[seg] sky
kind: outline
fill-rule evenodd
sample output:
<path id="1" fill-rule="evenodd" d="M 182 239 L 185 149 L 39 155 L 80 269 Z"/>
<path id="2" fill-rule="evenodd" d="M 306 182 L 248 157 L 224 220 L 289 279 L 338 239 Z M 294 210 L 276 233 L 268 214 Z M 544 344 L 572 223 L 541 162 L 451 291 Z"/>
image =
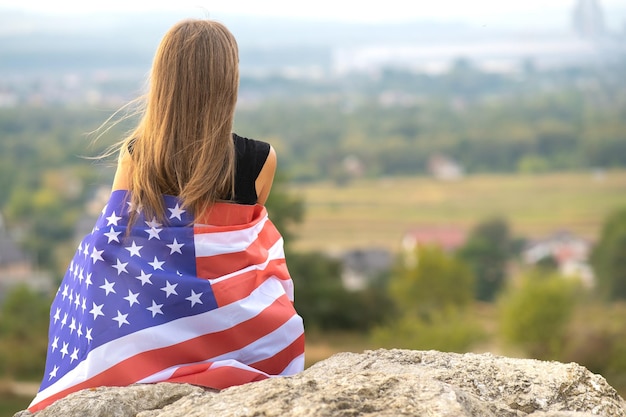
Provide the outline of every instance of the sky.
<path id="1" fill-rule="evenodd" d="M 377 22 L 385 23 L 420 19 L 472 21 L 479 24 L 481 20 L 487 22 L 501 16 L 511 16 L 530 17 L 547 13 L 561 13 L 568 14 L 576 0 L 442 0 L 430 1 L 384 0 L 321 0 L 302 2 L 290 0 L 180 0 L 114 0 L 77 2 L 73 0 L 19 0 L 0 0 L 0 8 L 21 9 L 59 14 L 78 14 L 91 12 L 146 11 L 179 10 L 191 13 L 241 14 L 265 17 L 287 17 L 294 18 L 327 19 L 338 21 Z M 626 9 L 626 0 L 600 0 L 606 14 L 610 15 L 612 9 Z"/>

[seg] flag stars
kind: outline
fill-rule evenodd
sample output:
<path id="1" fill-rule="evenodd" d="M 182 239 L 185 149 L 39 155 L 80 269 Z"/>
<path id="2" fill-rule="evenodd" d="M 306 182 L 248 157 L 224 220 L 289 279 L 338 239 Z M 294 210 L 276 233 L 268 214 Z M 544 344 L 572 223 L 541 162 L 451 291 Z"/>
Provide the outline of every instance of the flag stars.
<path id="1" fill-rule="evenodd" d="M 90 245 L 87 243 L 85 243 L 85 245 L 83 249 L 83 254 L 86 259 L 88 255 L 89 257 L 89 249 Z"/>
<path id="2" fill-rule="evenodd" d="M 117 216 L 114 210 L 111 215 L 108 217 L 106 217 L 108 224 L 107 222 L 107 226 L 109 226 L 113 225 L 118 226 L 118 221 L 122 219 L 122 218 Z"/>
<path id="3" fill-rule="evenodd" d="M 160 314 L 163 315 L 161 308 L 164 305 L 162 304 L 156 304 L 154 300 L 152 302 L 152 306 L 145 309 L 151 311 L 153 319 L 156 315 L 156 314 Z"/>
<path id="4" fill-rule="evenodd" d="M 152 227 L 150 228 L 145 230 L 146 233 L 148 233 L 148 240 L 152 240 L 150 239 L 155 238 L 160 241 L 160 237 L 159 233 L 163 230 L 160 228 Z"/>
<path id="5" fill-rule="evenodd" d="M 68 354 L 70 353 L 68 351 L 69 343 L 67 343 L 63 342 L 63 345 L 61 349 L 60 350 L 61 355 L 62 353 L 62 358 L 63 358 Z"/>
<path id="6" fill-rule="evenodd" d="M 59 367 L 55 365 L 53 369 L 49 374 L 49 380 L 50 380 L 57 377 L 57 372 L 59 369 Z"/>
<path id="7" fill-rule="evenodd" d="M 56 351 L 57 347 L 58 349 L 58 344 L 59 338 L 57 335 L 57 338 L 56 336 L 51 344 L 51 346 L 52 352 Z"/>
<path id="8" fill-rule="evenodd" d="M 181 215 L 187 211 L 180 208 L 178 202 L 174 208 L 168 208 L 168 209 L 171 213 L 170 217 L 169 218 L 171 219 L 175 217 L 179 220 L 182 220 Z"/>
<path id="9" fill-rule="evenodd" d="M 111 292 L 113 293 L 117 293 L 116 292 L 114 289 L 115 282 L 109 282 L 105 277 L 105 284 L 104 284 L 98 288 L 105 289 L 107 297 Z"/>
<path id="10" fill-rule="evenodd" d="M 178 243 L 176 238 L 173 239 L 175 240 L 171 243 L 173 244 L 167 244 L 166 246 L 170 248 L 170 255 L 176 253 L 182 254 L 181 248 L 185 245 L 181 243 Z"/>
<path id="11" fill-rule="evenodd" d="M 104 260 L 101 255 L 105 251 L 103 250 L 98 250 L 94 247 L 90 256 L 92 259 L 94 265 L 97 261 L 104 261 Z"/>
<path id="12" fill-rule="evenodd" d="M 126 267 L 128 264 L 128 262 L 122 263 L 118 257 L 116 264 L 111 266 L 118 271 L 117 272 L 118 276 L 123 272 L 128 273 Z"/>
<path id="13" fill-rule="evenodd" d="M 91 328 L 86 328 L 85 338 L 89 341 L 91 342 L 93 339 L 91 334 L 93 329 Z"/>
<path id="14" fill-rule="evenodd" d="M 78 348 L 74 348 L 73 352 L 70 355 L 70 363 L 73 363 L 74 360 L 78 360 L 78 352 L 79 352 Z"/>
<path id="15" fill-rule="evenodd" d="M 136 245 L 135 241 L 133 239 L 132 245 L 129 247 L 124 248 L 129 251 L 131 257 L 134 256 L 136 256 L 141 257 L 140 252 L 140 250 L 144 247 Z"/>
<path id="16" fill-rule="evenodd" d="M 166 298 L 173 294 L 174 295 L 178 295 L 178 294 L 175 289 L 178 284 L 170 284 L 169 281 L 166 281 L 166 286 L 160 289 L 166 293 Z"/>
<path id="17" fill-rule="evenodd" d="M 104 313 L 102 313 L 102 309 L 104 305 L 105 304 L 96 305 L 96 303 L 94 301 L 92 308 L 89 313 L 93 315 L 93 319 L 95 320 L 98 316 L 104 316 Z M 90 330 L 92 329 L 87 329 L 89 336 L 90 334 Z"/>
<path id="18" fill-rule="evenodd" d="M 60 310 L 62 309 L 58 308 L 57 308 L 53 318 L 54 320 L 55 325 L 59 319 L 60 321 Z"/>
<path id="19" fill-rule="evenodd" d="M 152 284 L 151 280 L 150 279 L 152 275 L 153 274 L 146 274 L 142 269 L 141 271 L 141 275 L 136 277 L 135 278 L 141 281 L 142 288 L 145 284 Z"/>
<path id="20" fill-rule="evenodd" d="M 68 316 L 67 313 L 65 313 L 63 319 L 61 321 L 61 328 L 62 328 L 66 325 Z"/>
<path id="21" fill-rule="evenodd" d="M 118 309 L 117 313 L 117 317 L 115 317 L 111 320 L 117 321 L 120 329 L 123 324 L 130 324 L 127 319 L 128 314 L 121 314 L 121 313 Z"/>
<path id="22" fill-rule="evenodd" d="M 166 262 L 162 261 L 159 261 L 157 257 L 155 255 L 153 263 L 151 262 L 147 263 L 152 266 L 155 271 L 158 270 L 163 270 L 162 265 Z"/>
<path id="23" fill-rule="evenodd" d="M 88 289 L 89 285 L 92 285 L 93 283 L 91 279 L 92 275 L 92 273 L 88 273 L 86 276 L 85 280 L 85 284 Z"/>
<path id="24" fill-rule="evenodd" d="M 137 300 L 139 293 L 134 293 L 130 290 L 127 292 L 129 293 L 128 296 L 124 297 L 124 299 L 128 301 L 131 308 L 135 303 L 139 304 L 138 299 Z"/>
<path id="25" fill-rule="evenodd" d="M 76 320 L 77 319 L 73 318 L 71 319 L 71 323 L 69 327 L 70 331 L 70 334 L 73 334 L 73 330 L 74 332 L 77 328 L 76 325 Z"/>
<path id="26" fill-rule="evenodd" d="M 103 234 L 108 238 L 108 242 L 106 243 L 110 243 L 113 241 L 120 243 L 118 236 L 123 232 L 119 231 L 116 232 L 112 226 L 111 225 L 109 232 Z"/>
<path id="27" fill-rule="evenodd" d="M 203 304 L 203 303 L 200 299 L 201 295 L 203 294 L 202 292 L 197 294 L 192 290 L 191 291 L 191 295 L 185 299 L 188 300 L 191 302 L 191 307 L 194 307 L 195 304 Z"/>

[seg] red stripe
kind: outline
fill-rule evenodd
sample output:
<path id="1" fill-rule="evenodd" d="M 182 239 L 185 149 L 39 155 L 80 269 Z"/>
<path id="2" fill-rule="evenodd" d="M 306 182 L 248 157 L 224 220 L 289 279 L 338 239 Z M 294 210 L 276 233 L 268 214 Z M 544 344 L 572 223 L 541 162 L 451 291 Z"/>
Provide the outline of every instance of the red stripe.
<path id="1" fill-rule="evenodd" d="M 296 313 L 288 297 L 284 295 L 277 299 L 259 314 L 252 318 L 226 330 L 197 337 L 172 346 L 143 352 L 116 364 L 101 373 L 43 400 L 32 407 L 33 412 L 39 410 L 55 401 L 71 393 L 87 388 L 102 386 L 127 386 L 158 372 L 181 363 L 199 362 L 237 350 L 246 346 L 280 327 Z M 205 386 L 219 389 L 223 388 L 221 381 L 206 382 Z"/>
<path id="2" fill-rule="evenodd" d="M 282 280 L 289 280 L 290 278 L 285 259 L 282 258 L 270 261 L 265 269 L 248 271 L 236 276 L 212 284 L 211 287 L 218 306 L 224 306 L 247 297 L 257 288 L 265 282 L 269 278 L 276 277 Z"/>
<path id="3" fill-rule="evenodd" d="M 304 352 L 305 344 L 305 335 L 303 333 L 288 346 L 271 357 L 248 365 L 253 368 L 258 369 L 270 375 L 278 375 L 282 374 L 286 367 L 290 364 L 292 360 L 300 355 Z"/>
<path id="4" fill-rule="evenodd" d="M 196 273 L 198 277 L 208 279 L 214 279 L 240 270 L 252 265 L 257 265 L 266 261 L 268 257 L 268 250 L 282 237 L 277 230 L 270 222 L 266 222 L 263 228 L 259 233 L 258 237 L 254 240 L 246 250 L 238 252 L 211 256 L 196 256 Z"/>
<path id="5" fill-rule="evenodd" d="M 206 369 L 200 372 L 192 373 L 178 377 L 174 376 L 166 381 L 169 382 L 188 383 L 190 384 L 204 386 L 210 386 L 211 388 L 222 389 L 251 382 L 267 379 L 267 376 L 259 372 L 255 372 L 250 370 L 231 366 L 221 366 L 221 367 Z M 216 382 L 220 382 L 221 386 L 216 386 Z M 206 367 L 211 366 L 209 363 Z"/>
<path id="6" fill-rule="evenodd" d="M 232 230 L 240 230 L 248 227 L 262 219 L 267 213 L 265 207 L 260 205 L 246 205 L 226 203 L 216 203 L 211 207 L 201 216 L 197 216 L 195 220 L 196 226 L 194 227 L 207 232 L 220 232 Z M 208 227 L 204 228 L 201 224 L 215 226 L 220 228 Z"/>

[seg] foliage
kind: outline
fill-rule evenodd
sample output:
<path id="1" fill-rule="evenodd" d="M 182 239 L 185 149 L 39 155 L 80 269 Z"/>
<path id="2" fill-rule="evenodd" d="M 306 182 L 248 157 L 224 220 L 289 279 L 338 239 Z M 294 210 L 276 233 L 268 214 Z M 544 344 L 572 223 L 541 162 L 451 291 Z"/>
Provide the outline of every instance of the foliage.
<path id="1" fill-rule="evenodd" d="M 599 241 L 594 248 L 591 257 L 591 261 L 596 277 L 598 293 L 606 300 L 622 300 L 626 299 L 626 255 L 626 213 L 626 209 L 621 209 L 611 214 L 606 220 L 603 226 Z"/>
<path id="2" fill-rule="evenodd" d="M 389 288 L 390 297 L 394 304 L 396 313 L 385 325 L 376 327 L 371 333 L 372 342 L 377 345 L 402 347 L 414 349 L 434 349 L 446 351 L 465 351 L 474 343 L 482 338 L 482 331 L 466 313 L 473 299 L 473 282 L 472 275 L 466 265 L 436 246 L 424 246 L 416 248 L 414 258 L 400 259 L 397 266 L 390 279 Z"/>
<path id="3" fill-rule="evenodd" d="M 287 177 L 279 170 L 275 176 L 271 191 L 265 204 L 270 218 L 283 237 L 286 245 L 295 237 L 294 227 L 303 220 L 304 212 L 304 201 L 299 197 L 290 192 L 286 189 L 287 183 Z"/>
<path id="4" fill-rule="evenodd" d="M 465 309 L 473 299 L 473 277 L 465 264 L 446 253 L 439 246 L 417 246 L 414 259 L 401 259 L 392 275 L 389 286 L 390 295 L 400 313 L 429 318 L 433 314 L 451 309 Z"/>
<path id="5" fill-rule="evenodd" d="M 46 297 L 32 291 L 25 286 L 18 286 L 11 290 L 7 295 L 0 309 L 0 376 L 24 380 L 36 380 L 41 378 L 45 363 L 49 317 L 50 300 Z"/>
<path id="6" fill-rule="evenodd" d="M 459 352 L 466 352 L 470 346 L 484 339 L 484 333 L 478 324 L 463 312 L 452 309 L 448 311 L 436 311 L 427 318 L 418 316 L 404 315 L 397 318 L 391 325 L 375 327 L 371 333 L 371 340 L 374 345 L 389 348 L 400 348 L 420 350 L 432 350 Z"/>
<path id="7" fill-rule="evenodd" d="M 384 292 L 374 289 L 351 292 L 344 288 L 341 278 L 341 264 L 339 260 L 331 258 L 321 253 L 313 252 L 305 253 L 291 253 L 287 255 L 287 262 L 295 287 L 295 305 L 298 312 L 303 318 L 307 328 L 323 330 L 358 330 L 363 331 L 382 321 L 390 311 L 391 305 Z"/>
<path id="8" fill-rule="evenodd" d="M 519 278 L 519 285 L 510 285 L 499 300 L 499 309 L 501 318 L 500 329 L 504 340 L 509 343 L 521 348 L 530 356 L 540 359 L 556 359 L 562 354 L 568 325 L 577 303 L 579 284 L 556 274 L 548 274 L 541 270 L 534 270 Z"/>
<path id="9" fill-rule="evenodd" d="M 490 302 L 494 300 L 504 284 L 507 274 L 507 264 L 513 253 L 513 246 L 508 225 L 504 219 L 496 218 L 483 221 L 473 228 L 467 241 L 458 253 L 459 257 L 467 263 L 473 271 L 475 279 L 475 296 L 477 300 Z"/>

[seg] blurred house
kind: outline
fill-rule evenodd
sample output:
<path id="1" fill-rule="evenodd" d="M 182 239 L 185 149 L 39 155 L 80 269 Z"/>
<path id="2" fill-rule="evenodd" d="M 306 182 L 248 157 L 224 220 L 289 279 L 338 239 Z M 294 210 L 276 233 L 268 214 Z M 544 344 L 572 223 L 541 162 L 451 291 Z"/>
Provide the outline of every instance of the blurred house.
<path id="1" fill-rule="evenodd" d="M 464 177 L 464 170 L 462 166 L 454 160 L 444 155 L 436 155 L 429 158 L 428 168 L 430 175 L 437 179 L 444 181 L 451 181 L 458 180 Z"/>
<path id="2" fill-rule="evenodd" d="M 32 289 L 44 293 L 49 293 L 53 290 L 52 280 L 50 275 L 41 271 L 37 271 L 30 256 L 21 250 L 5 229 L 3 220 L 0 216 L 0 304 L 8 292 L 14 287 L 18 285 L 26 285 Z"/>
<path id="3" fill-rule="evenodd" d="M 530 241 L 522 251 L 522 258 L 525 263 L 529 265 L 535 265 L 546 261 L 553 262 L 561 274 L 565 276 L 579 278 L 585 287 L 592 287 L 594 284 L 594 275 L 592 269 L 589 264 L 589 258 L 592 247 L 592 243 L 589 240 L 579 237 L 568 231 L 558 231 L 546 237 Z"/>
<path id="4" fill-rule="evenodd" d="M 402 248 L 405 252 L 410 253 L 414 251 L 419 245 L 432 245 L 437 246 L 447 252 L 452 252 L 458 249 L 465 244 L 467 237 L 466 232 L 459 228 L 443 226 L 423 226 L 407 231 L 404 236 L 402 242 Z"/>
<path id="5" fill-rule="evenodd" d="M 390 270 L 393 262 L 393 258 L 391 252 L 385 249 L 377 248 L 369 248 L 367 249 L 357 249 L 348 251 L 343 255 L 342 264 L 342 283 L 347 290 L 354 291 L 362 290 L 368 287 L 383 274 Z"/>

